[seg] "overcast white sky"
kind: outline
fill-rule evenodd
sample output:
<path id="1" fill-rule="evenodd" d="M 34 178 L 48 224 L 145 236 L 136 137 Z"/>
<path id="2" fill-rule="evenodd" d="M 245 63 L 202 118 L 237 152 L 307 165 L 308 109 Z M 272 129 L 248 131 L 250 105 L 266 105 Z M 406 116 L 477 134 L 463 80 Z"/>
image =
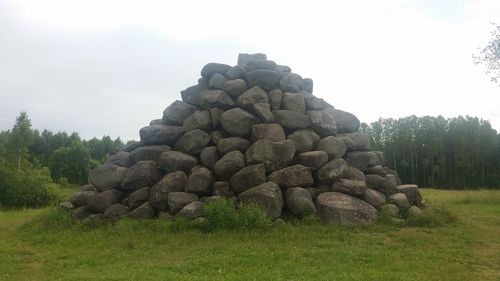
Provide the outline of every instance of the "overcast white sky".
<path id="1" fill-rule="evenodd" d="M 78 132 L 85 138 L 108 135 L 126 140 L 138 138 L 138 130 L 152 119 L 161 118 L 163 109 L 181 96 L 179 91 L 197 82 L 202 66 L 209 62 L 236 64 L 237 53 L 267 52 L 268 58 L 291 67 L 294 72 L 314 79 L 314 94 L 325 99 L 337 108 L 352 112 L 365 122 L 372 122 L 379 118 L 400 117 L 411 115 L 477 116 L 490 121 L 495 129 L 500 130 L 500 87 L 490 82 L 482 67 L 473 64 L 471 56 L 489 40 L 490 22 L 500 22 L 500 0 L 449 0 L 279 1 L 263 0 L 241 1 L 158 1 L 90 0 L 80 1 L 58 0 L 0 0 L 0 131 L 11 128 L 20 110 L 28 111 L 35 128 L 56 131 Z"/>

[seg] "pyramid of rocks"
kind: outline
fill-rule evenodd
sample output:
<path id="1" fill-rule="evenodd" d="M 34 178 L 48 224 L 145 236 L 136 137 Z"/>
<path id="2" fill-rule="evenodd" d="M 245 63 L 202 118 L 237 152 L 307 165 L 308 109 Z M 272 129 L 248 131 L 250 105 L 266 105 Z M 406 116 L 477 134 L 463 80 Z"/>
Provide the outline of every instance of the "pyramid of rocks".
<path id="1" fill-rule="evenodd" d="M 204 66 L 197 84 L 181 91 L 182 101 L 176 100 L 164 110 L 163 117 L 140 129 L 140 142 L 131 143 L 118 152 L 109 156 L 105 164 L 99 166 L 89 173 L 88 184 L 80 188 L 66 205 L 74 219 L 116 219 L 126 216 L 132 218 L 176 217 L 201 218 L 206 204 L 223 196 L 241 203 L 255 202 L 273 219 L 316 213 L 318 217 L 327 222 L 348 223 L 373 223 L 379 210 L 385 210 L 397 218 L 403 209 L 417 214 L 422 203 L 422 198 L 416 185 L 402 185 L 397 173 L 385 166 L 383 152 L 370 150 L 370 136 L 359 131 L 360 121 L 352 114 L 335 108 L 320 98 L 313 95 L 313 81 L 292 72 L 288 66 L 278 65 L 263 54 L 239 54 L 237 66 L 215 63 L 210 63 Z"/>

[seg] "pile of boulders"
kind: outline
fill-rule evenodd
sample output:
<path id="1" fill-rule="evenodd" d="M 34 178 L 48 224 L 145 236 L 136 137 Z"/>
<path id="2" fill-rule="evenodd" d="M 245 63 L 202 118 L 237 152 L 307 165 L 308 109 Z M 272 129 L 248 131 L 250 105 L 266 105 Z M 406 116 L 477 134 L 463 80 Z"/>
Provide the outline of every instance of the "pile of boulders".
<path id="1" fill-rule="evenodd" d="M 359 132 L 360 122 L 353 114 L 335 108 L 320 98 L 313 95 L 313 81 L 292 72 L 288 66 L 279 65 L 262 54 L 239 54 L 237 66 L 215 63 L 210 63 L 204 66 L 197 84 L 181 91 L 182 100 L 175 101 L 163 111 L 163 118 L 154 120 L 140 131 L 140 142 L 133 142 L 109 157 L 106 162 L 89 172 L 88 184 L 80 188 L 64 206 L 70 210 L 71 217 L 76 220 L 108 219 L 115 220 L 124 217 L 140 219 L 157 217 L 168 218 L 182 217 L 191 219 L 203 217 L 205 204 L 221 198 L 229 198 L 239 203 L 258 203 L 272 220 L 292 216 L 298 217 L 315 214 L 324 221 L 349 224 L 373 223 L 381 210 L 397 218 L 402 213 L 418 214 L 422 205 L 422 198 L 416 185 L 402 185 L 397 172 L 386 167 L 383 152 L 370 150 L 370 135 Z"/>

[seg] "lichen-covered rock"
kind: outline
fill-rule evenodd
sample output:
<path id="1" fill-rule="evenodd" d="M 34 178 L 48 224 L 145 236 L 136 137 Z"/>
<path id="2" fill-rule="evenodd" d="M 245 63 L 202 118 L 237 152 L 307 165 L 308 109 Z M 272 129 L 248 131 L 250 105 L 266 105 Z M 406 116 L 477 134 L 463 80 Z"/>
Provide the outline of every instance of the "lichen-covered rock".
<path id="1" fill-rule="evenodd" d="M 299 152 L 305 152 L 313 150 L 318 144 L 320 140 L 320 139 L 319 135 L 314 132 L 313 130 L 309 129 L 302 129 L 294 132 L 288 136 L 288 139 L 292 140 L 294 142 L 296 151 Z"/>
<path id="2" fill-rule="evenodd" d="M 382 193 L 373 189 L 369 188 L 367 188 L 364 193 L 362 197 L 362 199 L 369 203 L 376 208 L 377 208 L 386 203 L 387 200 L 385 195 Z"/>
<path id="3" fill-rule="evenodd" d="M 308 190 L 300 187 L 295 187 L 291 188 L 288 188 L 285 193 L 286 206 L 291 213 L 299 217 L 306 215 L 310 215 L 316 213 L 316 208 L 313 202 L 311 195 Z"/>
<path id="4" fill-rule="evenodd" d="M 239 137 L 230 137 L 228 138 L 223 138 L 218 141 L 217 146 L 217 150 L 223 155 L 234 150 L 238 150 L 244 153 L 249 147 L 251 143 L 247 140 L 243 138 Z"/>
<path id="5" fill-rule="evenodd" d="M 255 122 L 255 117 L 251 114 L 244 110 L 239 108 L 235 108 L 224 112 L 221 116 L 221 122 L 222 128 L 232 136 L 240 137 L 244 137 L 250 134 L 252 127 Z"/>
<path id="6" fill-rule="evenodd" d="M 212 185 L 216 179 L 212 171 L 204 167 L 197 166 L 192 168 L 191 172 L 185 184 L 185 191 L 190 193 L 194 193 L 200 196 L 204 196 L 212 194 Z"/>
<path id="7" fill-rule="evenodd" d="M 364 194 L 367 188 L 367 186 L 365 182 L 364 181 L 360 181 L 344 179 L 340 179 L 339 181 L 335 182 L 331 185 L 331 191 L 339 192 L 355 196 L 360 197 Z"/>
<path id="8" fill-rule="evenodd" d="M 169 151 L 172 149 L 168 146 L 164 145 L 154 145 L 150 146 L 142 146 L 134 150 L 130 153 L 130 159 L 135 163 L 142 161 L 149 161 L 149 160 L 157 162 L 159 157 L 163 152 Z"/>
<path id="9" fill-rule="evenodd" d="M 329 136 L 320 140 L 319 141 L 317 147 L 316 145 L 316 150 L 324 151 L 328 153 L 329 159 L 340 158 L 344 156 L 347 150 L 347 147 L 344 141 L 340 138 L 332 136 Z"/>
<path id="10" fill-rule="evenodd" d="M 311 126 L 321 137 L 334 136 L 337 134 L 336 126 L 336 122 L 334 118 L 331 110 L 311 110 L 307 112 L 307 114 L 310 120 Z"/>
<path id="11" fill-rule="evenodd" d="M 272 123 L 268 124 L 256 124 L 252 126 L 251 136 L 251 140 L 255 142 L 256 141 L 260 139 L 267 139 L 274 142 L 278 142 L 286 140 L 286 136 L 283 127 L 280 125 L 275 123 Z"/>
<path id="12" fill-rule="evenodd" d="M 337 132 L 340 133 L 350 133 L 357 132 L 359 128 L 360 124 L 360 122 L 357 117 L 350 113 L 341 110 L 335 109 L 333 111 L 333 116 L 336 122 L 337 128 Z"/>
<path id="13" fill-rule="evenodd" d="M 146 202 L 141 205 L 135 209 L 130 212 L 127 216 L 130 218 L 135 219 L 146 219 L 153 218 L 155 215 L 155 211 L 153 207 L 151 206 L 150 202 Z"/>
<path id="14" fill-rule="evenodd" d="M 163 111 L 163 121 L 170 125 L 182 125 L 185 119 L 189 116 L 200 109 L 197 107 L 182 101 L 175 101 Z"/>
<path id="15" fill-rule="evenodd" d="M 316 175 L 321 184 L 330 184 L 342 178 L 343 174 L 348 168 L 348 164 L 344 159 L 340 158 L 335 158 L 335 159 L 329 162 L 316 171 Z"/>
<path id="16" fill-rule="evenodd" d="M 384 178 L 377 175 L 365 175 L 367 186 L 380 192 L 387 196 L 389 196 L 394 193 L 396 192 L 396 186 L 395 186 L 390 182 Z"/>
<path id="17" fill-rule="evenodd" d="M 218 179 L 223 180 L 227 180 L 231 178 L 234 174 L 240 170 L 245 167 L 245 157 L 240 151 L 236 150 L 226 154 L 215 163 L 214 170 L 216 175 Z"/>
<path id="18" fill-rule="evenodd" d="M 157 125 L 152 125 L 141 128 L 139 132 L 141 140 L 141 144 L 145 146 L 148 145 L 167 145 L 172 146 L 181 136 L 183 132 L 182 126 Z"/>
<path id="19" fill-rule="evenodd" d="M 270 182 L 266 182 L 256 187 L 254 187 L 243 192 L 238 195 L 239 200 L 244 203 L 255 203 L 259 205 L 267 214 L 271 219 L 275 219 L 281 216 L 283 205 L 283 198 L 282 193 L 278 185 L 274 183 Z"/>
<path id="20" fill-rule="evenodd" d="M 411 206 L 408 200 L 408 199 L 404 193 L 397 193 L 390 195 L 387 200 L 387 202 L 396 205 L 398 208 L 403 209 L 407 209 Z"/>
<path id="21" fill-rule="evenodd" d="M 246 152 L 246 160 L 248 164 L 254 164 L 263 163 L 265 166 L 267 172 L 272 172 L 278 170 L 287 166 L 292 160 L 295 154 L 295 146 L 293 141 L 289 140 L 278 142 L 274 142 L 267 139 L 262 139 L 255 142 Z"/>
<path id="22" fill-rule="evenodd" d="M 279 170 L 274 172 L 269 175 L 269 181 L 277 184 L 284 187 L 307 187 L 313 184 L 314 182 L 311 172 L 310 168 L 306 167 L 302 165 L 298 164 L 299 165 L 290 166 Z"/>
<path id="23" fill-rule="evenodd" d="M 304 114 L 306 113 L 306 104 L 305 100 L 303 96 L 297 93 L 291 93 L 285 92 L 285 93 L 282 98 L 282 102 L 281 107 L 284 110 L 288 110 L 298 112 Z"/>
<path id="24" fill-rule="evenodd" d="M 299 112 L 287 110 L 274 110 L 273 113 L 275 117 L 276 122 L 283 126 L 286 129 L 292 130 L 305 129 L 310 126 L 310 120 L 308 116 Z"/>
<path id="25" fill-rule="evenodd" d="M 327 192 L 320 194 L 317 198 L 317 212 L 319 217 L 324 221 L 328 223 L 353 224 L 370 224 L 374 223 L 377 217 L 377 211 L 373 206 L 358 198 L 348 195 L 336 192 Z"/>
<path id="26" fill-rule="evenodd" d="M 209 146 L 204 148 L 201 152 L 199 157 L 202 165 L 208 168 L 213 170 L 214 167 L 216 162 L 218 161 L 220 157 L 219 152 L 216 146 Z"/>
<path id="27" fill-rule="evenodd" d="M 133 161 L 130 158 L 130 153 L 128 152 L 122 151 L 118 151 L 117 153 L 109 155 L 106 160 L 105 163 L 109 163 L 114 164 L 121 167 L 125 167 L 127 168 L 133 165 Z"/>
<path id="28" fill-rule="evenodd" d="M 140 161 L 127 170 L 122 182 L 122 189 L 127 190 L 135 190 L 147 186 L 152 186 L 161 179 L 163 175 L 158 168 L 156 162 L 152 161 Z M 169 151 L 164 153 L 170 153 Z"/>
<path id="29" fill-rule="evenodd" d="M 183 171 L 187 173 L 195 166 L 196 166 L 198 162 L 196 158 L 188 154 L 176 151 L 169 151 L 161 154 L 159 158 L 158 165 L 167 172 L 179 171 Z"/>
<path id="30" fill-rule="evenodd" d="M 113 204 L 107 209 L 106 210 L 103 215 L 104 219 L 113 220 L 114 220 L 127 216 L 130 211 L 130 209 L 126 206 L 122 204 Z"/>
<path id="31" fill-rule="evenodd" d="M 149 200 L 150 187 L 145 187 L 132 192 L 128 197 L 128 206 L 132 209 L 134 209 L 138 207 L 144 203 Z"/>
<path id="32" fill-rule="evenodd" d="M 199 129 L 195 129 L 190 131 L 186 133 L 176 142 L 175 146 L 176 150 L 189 154 L 193 155 L 198 154 L 208 145 L 211 139 L 209 135 L 205 132 Z"/>
<path id="33" fill-rule="evenodd" d="M 265 168 L 264 164 L 257 164 L 255 165 L 251 165 L 244 168 L 237 172 L 231 177 L 230 182 L 231 189 L 234 193 L 238 194 L 252 187 L 258 186 L 266 181 L 266 177 Z"/>
<path id="34" fill-rule="evenodd" d="M 95 213 L 102 213 L 112 205 L 121 202 L 121 201 L 124 197 L 123 193 L 113 189 L 111 190 L 107 190 L 100 193 L 95 194 L 89 201 L 88 204 L 89 209 Z"/>
<path id="35" fill-rule="evenodd" d="M 410 205 L 420 204 L 422 201 L 422 197 L 420 193 L 417 185 L 413 185 L 410 184 L 406 185 L 402 185 L 396 186 L 396 190 L 397 192 L 405 194 L 408 200 Z"/>
<path id="36" fill-rule="evenodd" d="M 184 206 L 176 215 L 176 217 L 181 217 L 189 219 L 193 219 L 204 216 L 204 211 L 205 203 L 203 203 L 199 201 L 194 201 Z"/>
<path id="37" fill-rule="evenodd" d="M 204 110 L 206 111 L 199 111 L 195 112 L 185 119 L 182 125 L 183 129 L 183 131 L 187 132 L 192 130 L 199 129 L 205 131 L 209 131 L 211 128 L 211 124 L 212 126 L 210 111 Z"/>
<path id="38" fill-rule="evenodd" d="M 187 176 L 185 172 L 181 171 L 176 171 L 167 174 L 157 183 L 151 188 L 150 193 L 149 200 L 153 207 L 159 210 L 168 210 L 168 194 L 171 192 L 183 192 L 185 189 L 185 185 L 187 180 Z"/>
<path id="39" fill-rule="evenodd" d="M 197 195 L 193 193 L 179 192 L 172 192 L 168 194 L 168 207 L 172 214 L 175 214 L 179 211 L 186 205 L 194 201 L 198 201 L 199 199 Z"/>
<path id="40" fill-rule="evenodd" d="M 314 171 L 321 167 L 328 162 L 328 155 L 326 152 L 322 151 L 307 151 L 309 152 L 304 152 L 296 155 L 296 162 L 309 168 Z"/>
<path id="41" fill-rule="evenodd" d="M 127 172 L 127 168 L 117 166 L 116 164 L 106 163 L 95 168 L 89 172 L 88 180 L 96 188 L 101 191 L 112 189 L 120 187 L 121 183 Z"/>

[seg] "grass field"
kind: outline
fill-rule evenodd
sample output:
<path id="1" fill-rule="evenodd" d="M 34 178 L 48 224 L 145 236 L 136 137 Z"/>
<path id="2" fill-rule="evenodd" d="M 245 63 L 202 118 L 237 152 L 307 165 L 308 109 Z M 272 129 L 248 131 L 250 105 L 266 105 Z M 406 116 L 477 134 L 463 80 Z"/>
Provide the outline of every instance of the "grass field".
<path id="1" fill-rule="evenodd" d="M 207 234 L 197 230 L 172 230 L 172 224 L 164 221 L 123 221 L 115 225 L 96 228 L 88 228 L 68 223 L 65 215 L 50 208 L 9 211 L 0 212 L 0 280 L 462 280 L 500 280 L 500 191 L 458 191 L 422 190 L 427 202 L 434 206 L 444 207 L 458 219 L 454 222 L 435 226 L 425 223 L 421 226 L 398 226 L 381 223 L 373 226 L 346 227 L 314 223 L 304 224 L 288 224 L 261 231 L 223 231 Z"/>

